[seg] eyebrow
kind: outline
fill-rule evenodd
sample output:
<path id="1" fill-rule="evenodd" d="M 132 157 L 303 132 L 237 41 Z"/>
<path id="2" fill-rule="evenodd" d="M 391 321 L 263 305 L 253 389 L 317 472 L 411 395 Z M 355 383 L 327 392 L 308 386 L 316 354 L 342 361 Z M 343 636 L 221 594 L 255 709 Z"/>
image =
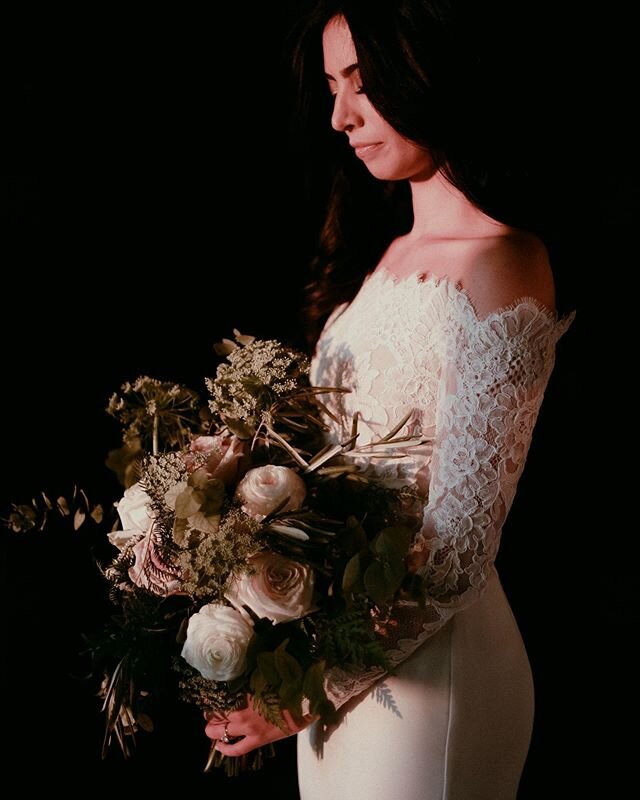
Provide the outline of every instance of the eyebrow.
<path id="1" fill-rule="evenodd" d="M 345 78 L 349 77 L 353 72 L 359 68 L 358 63 L 353 63 L 340 71 L 340 75 Z M 336 79 L 331 75 L 325 72 L 325 76 L 328 80 L 335 81 Z"/>

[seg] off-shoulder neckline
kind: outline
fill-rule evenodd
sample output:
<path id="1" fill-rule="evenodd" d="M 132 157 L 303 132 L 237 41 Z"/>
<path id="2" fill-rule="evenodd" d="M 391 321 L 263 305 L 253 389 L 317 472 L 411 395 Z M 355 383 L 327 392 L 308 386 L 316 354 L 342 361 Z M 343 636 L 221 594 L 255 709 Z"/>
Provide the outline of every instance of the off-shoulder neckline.
<path id="1" fill-rule="evenodd" d="M 389 283 L 397 287 L 405 286 L 409 287 L 424 286 L 437 288 L 442 286 L 449 294 L 459 297 L 464 305 L 476 321 L 485 323 L 523 306 L 532 306 L 552 324 L 570 323 L 575 315 L 574 311 L 561 316 L 557 310 L 553 310 L 534 297 L 525 295 L 518 297 L 508 304 L 493 310 L 483 317 L 479 315 L 473 301 L 468 292 L 461 283 L 445 275 L 439 275 L 428 270 L 420 270 L 401 277 L 394 274 L 384 267 L 378 266 L 365 276 L 361 288 L 377 279 L 383 283 Z"/>

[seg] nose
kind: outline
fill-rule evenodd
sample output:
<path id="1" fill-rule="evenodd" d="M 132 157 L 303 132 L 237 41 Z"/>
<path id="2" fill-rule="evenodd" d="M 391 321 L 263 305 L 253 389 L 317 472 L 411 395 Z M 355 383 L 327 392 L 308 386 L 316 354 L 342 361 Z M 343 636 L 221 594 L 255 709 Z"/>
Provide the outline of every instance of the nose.
<path id="1" fill-rule="evenodd" d="M 346 132 L 350 131 L 355 127 L 362 124 L 362 119 L 354 103 L 347 93 L 339 93 L 335 96 L 333 111 L 331 117 L 331 124 L 334 129 L 339 132 Z"/>

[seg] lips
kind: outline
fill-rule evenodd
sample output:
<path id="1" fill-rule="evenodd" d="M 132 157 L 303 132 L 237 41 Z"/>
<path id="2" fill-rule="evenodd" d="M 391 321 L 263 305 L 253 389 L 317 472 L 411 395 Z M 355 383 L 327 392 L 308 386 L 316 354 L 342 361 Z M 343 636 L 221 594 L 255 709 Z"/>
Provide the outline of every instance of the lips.
<path id="1" fill-rule="evenodd" d="M 358 157 L 363 158 L 374 152 L 382 146 L 382 142 L 364 142 L 360 143 L 356 142 L 350 142 L 350 145 L 355 149 L 355 153 Z"/>

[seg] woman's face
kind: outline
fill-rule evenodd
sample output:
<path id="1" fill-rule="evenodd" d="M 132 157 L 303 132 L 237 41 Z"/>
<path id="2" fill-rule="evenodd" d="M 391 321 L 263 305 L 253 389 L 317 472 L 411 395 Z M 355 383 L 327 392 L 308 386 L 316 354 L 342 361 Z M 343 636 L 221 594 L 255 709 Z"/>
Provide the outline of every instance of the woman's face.
<path id="1" fill-rule="evenodd" d="M 355 47 L 347 24 L 343 17 L 337 16 L 330 20 L 323 32 L 324 69 L 334 101 L 331 123 L 335 130 L 346 133 L 357 157 L 363 160 L 372 175 L 381 180 L 425 180 L 432 176 L 436 170 L 428 150 L 404 138 L 381 117 L 364 94 L 359 72 Z"/>

